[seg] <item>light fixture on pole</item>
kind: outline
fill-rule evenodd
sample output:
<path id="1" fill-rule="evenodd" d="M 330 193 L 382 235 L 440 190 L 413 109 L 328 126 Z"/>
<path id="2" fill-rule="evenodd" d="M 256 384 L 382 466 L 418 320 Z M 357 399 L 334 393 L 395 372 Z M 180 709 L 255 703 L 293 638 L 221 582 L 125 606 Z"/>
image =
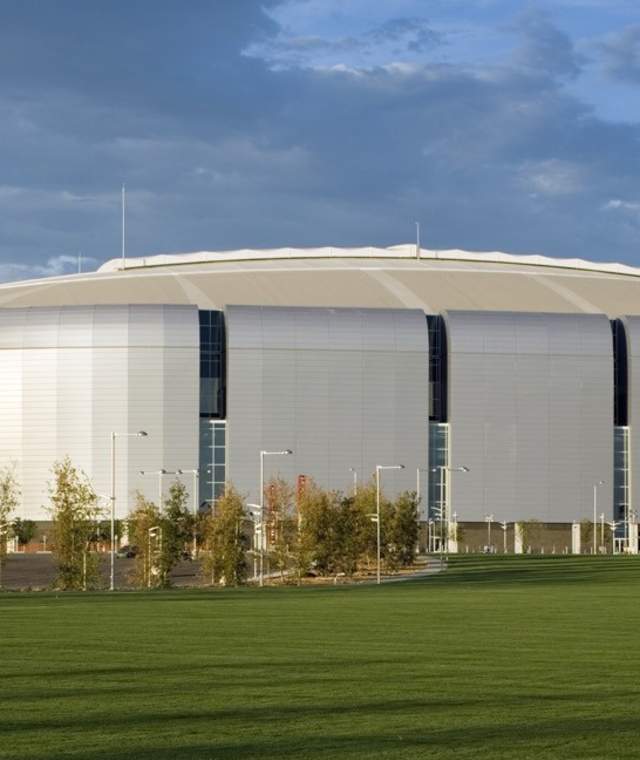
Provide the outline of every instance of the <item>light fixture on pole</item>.
<path id="1" fill-rule="evenodd" d="M 151 538 L 157 536 L 159 539 L 159 553 L 162 554 L 162 528 L 159 526 L 154 526 L 148 529 L 148 569 L 147 584 L 149 589 L 151 586 L 152 554 L 151 545 Z"/>
<path id="2" fill-rule="evenodd" d="M 501 526 L 503 531 L 503 553 L 506 554 L 507 552 L 507 532 L 508 524 L 506 520 L 500 523 Z"/>
<path id="3" fill-rule="evenodd" d="M 451 530 L 451 534 L 456 545 L 456 551 L 458 551 L 457 540 L 458 542 L 458 516 L 456 510 L 452 513 Z"/>
<path id="4" fill-rule="evenodd" d="M 404 465 L 400 464 L 401 465 L 376 465 L 376 513 L 375 520 L 376 524 L 377 546 L 377 584 L 381 584 L 381 522 L 380 499 L 380 473 L 384 470 L 397 470 L 404 469 Z"/>
<path id="5" fill-rule="evenodd" d="M 445 494 L 445 480 L 446 474 L 453 472 L 463 472 L 467 473 L 471 470 L 466 466 L 452 467 L 444 465 L 438 465 L 431 468 L 431 472 L 439 472 L 440 476 L 440 509 L 439 513 L 440 521 L 440 544 L 439 548 L 440 556 L 440 569 L 442 572 L 444 564 L 443 559 L 444 542 L 445 544 L 444 525 L 445 518 L 447 511 L 445 505 L 444 492 Z M 447 500 L 450 497 L 447 491 Z"/>
<path id="6" fill-rule="evenodd" d="M 593 554 L 595 555 L 597 552 L 597 491 L 598 487 L 605 484 L 605 481 L 601 480 L 593 485 Z"/>
<path id="7" fill-rule="evenodd" d="M 260 539 L 261 546 L 260 553 L 260 577 L 259 584 L 262 588 L 264 584 L 264 557 L 265 541 L 264 518 L 264 458 L 267 456 L 286 456 L 294 454 L 292 450 L 288 449 L 284 450 L 274 451 L 260 450 L 260 507 L 262 511 L 262 533 Z"/>
<path id="8" fill-rule="evenodd" d="M 349 470 L 352 474 L 353 478 L 353 494 L 354 498 L 357 494 L 358 488 L 358 474 L 356 468 L 350 466 Z"/>
<path id="9" fill-rule="evenodd" d="M 187 474 L 193 474 L 193 516 L 194 520 L 193 525 L 193 538 L 192 557 L 195 561 L 197 554 L 197 521 L 199 509 L 199 469 L 193 469 L 185 470 L 183 469 L 178 469 L 176 473 L 180 475 Z"/>
<path id="10" fill-rule="evenodd" d="M 110 435 L 111 437 L 111 493 L 110 497 L 111 503 L 110 526 L 110 591 L 115 591 L 115 525 L 116 503 L 116 439 L 122 437 L 147 437 L 148 433 L 142 430 L 135 433 L 120 433 L 112 431 Z"/>
<path id="11" fill-rule="evenodd" d="M 161 513 L 162 509 L 162 503 L 163 495 L 162 480 L 165 475 L 174 475 L 178 474 L 178 471 L 169 471 L 165 469 L 158 469 L 160 470 L 150 471 L 140 470 L 139 474 L 143 476 L 148 475 L 158 475 L 158 486 L 159 490 L 158 499 L 158 509 Z"/>
<path id="12" fill-rule="evenodd" d="M 616 554 L 616 540 L 615 533 L 617 528 L 623 521 L 617 521 L 613 520 L 606 522 L 611 531 L 612 554 Z"/>
<path id="13" fill-rule="evenodd" d="M 488 550 L 490 553 L 492 549 L 491 540 L 491 525 L 494 519 L 494 514 L 485 514 L 485 520 L 488 526 L 487 543 Z"/>

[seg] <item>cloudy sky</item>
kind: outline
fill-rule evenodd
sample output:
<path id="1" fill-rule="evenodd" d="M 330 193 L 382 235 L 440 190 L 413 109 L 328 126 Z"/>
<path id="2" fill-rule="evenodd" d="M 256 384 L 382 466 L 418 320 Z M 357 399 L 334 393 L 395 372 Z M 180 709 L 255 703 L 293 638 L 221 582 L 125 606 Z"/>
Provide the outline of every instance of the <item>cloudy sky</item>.
<path id="1" fill-rule="evenodd" d="M 392 244 L 414 240 L 414 221 L 420 220 L 424 247 L 511 251 L 640 263 L 640 8 L 637 0 L 261 0 L 0 0 L 0 281 L 73 270 L 79 250 L 93 267 L 120 253 L 120 185 L 126 182 L 128 199 L 128 250 L 131 255 L 241 247 Z"/>

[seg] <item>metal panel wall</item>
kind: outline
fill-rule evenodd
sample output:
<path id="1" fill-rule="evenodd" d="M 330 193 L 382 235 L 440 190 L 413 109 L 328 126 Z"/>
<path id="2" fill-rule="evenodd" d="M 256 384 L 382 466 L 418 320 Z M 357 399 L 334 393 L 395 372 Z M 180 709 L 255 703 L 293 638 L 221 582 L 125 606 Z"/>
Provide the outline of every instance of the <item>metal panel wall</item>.
<path id="1" fill-rule="evenodd" d="M 352 481 L 351 466 L 357 470 L 360 481 L 370 478 L 377 464 L 405 464 L 405 471 L 383 473 L 385 491 L 415 490 L 417 466 L 428 467 L 428 333 L 424 312 L 414 310 L 336 309 L 231 306 L 226 309 L 228 385 L 228 479 L 253 501 L 259 499 L 259 451 L 293 449 L 293 457 L 266 457 L 265 479 L 278 473 L 293 483 L 299 474 L 311 475 L 321 486 L 350 492 Z"/>
<path id="2" fill-rule="evenodd" d="M 624 327 L 626 336 L 627 356 L 627 407 L 629 434 L 628 446 L 629 454 L 629 486 L 628 502 L 631 509 L 638 511 L 638 473 L 640 473 L 640 316 L 625 316 L 621 318 Z"/>
<path id="3" fill-rule="evenodd" d="M 568 522 L 592 516 L 593 484 L 602 479 L 608 484 L 598 490 L 598 512 L 612 515 L 613 404 L 613 375 L 612 338 L 609 320 L 603 315 L 565 315 L 495 312 L 446 312 L 449 346 L 450 466 L 468 466 L 471 472 L 451 474 L 451 507 L 457 511 L 459 521 L 480 521 L 490 512 L 499 520 L 524 520 L 532 518 L 550 522 Z"/>
<path id="4" fill-rule="evenodd" d="M 119 437 L 117 441 L 117 500 L 119 517 L 126 515 L 137 489 L 157 502 L 157 477 L 142 478 L 137 472 L 142 469 L 192 469 L 198 466 L 199 360 L 198 312 L 194 306 L 94 306 L 0 310 L 0 420 L 0 465 L 15 464 L 22 491 L 20 516 L 43 520 L 49 519 L 46 509 L 52 464 L 67 455 L 90 477 L 98 494 L 110 493 L 110 431 L 122 433 L 145 429 L 149 435 L 146 439 Z"/>

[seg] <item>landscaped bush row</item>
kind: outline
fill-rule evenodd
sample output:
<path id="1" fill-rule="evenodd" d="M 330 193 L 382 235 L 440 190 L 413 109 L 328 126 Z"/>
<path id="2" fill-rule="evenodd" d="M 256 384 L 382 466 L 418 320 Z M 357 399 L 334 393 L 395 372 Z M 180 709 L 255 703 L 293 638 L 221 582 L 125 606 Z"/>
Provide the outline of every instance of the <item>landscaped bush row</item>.
<path id="1" fill-rule="evenodd" d="M 167 587 L 172 569 L 182 558 L 200 557 L 204 579 L 211 584 L 239 585 L 260 574 L 271 582 L 301 582 L 306 576 L 351 576 L 377 567 L 376 484 L 367 484 L 352 495 L 322 489 L 309 478 L 296 489 L 282 479 L 273 479 L 264 486 L 263 513 L 249 512 L 241 494 L 230 483 L 213 508 L 194 515 L 189 509 L 190 498 L 184 483 L 174 480 L 162 504 L 154 503 L 138 493 L 135 506 L 126 521 L 117 521 L 115 533 L 118 540 L 126 531 L 130 555 L 135 557 L 132 581 L 139 587 Z M 101 583 L 99 546 L 110 540 L 110 527 L 105 510 L 88 478 L 67 458 L 54 464 L 49 506 L 53 526 L 51 547 L 57 562 L 56 588 L 67 590 L 97 588 Z M 405 492 L 392 501 L 380 495 L 380 551 L 382 564 L 390 572 L 413 563 L 418 535 L 416 494 Z M 19 487 L 11 468 L 0 472 L 0 570 L 6 554 L 7 540 L 12 530 L 10 518 L 19 501 Z"/>

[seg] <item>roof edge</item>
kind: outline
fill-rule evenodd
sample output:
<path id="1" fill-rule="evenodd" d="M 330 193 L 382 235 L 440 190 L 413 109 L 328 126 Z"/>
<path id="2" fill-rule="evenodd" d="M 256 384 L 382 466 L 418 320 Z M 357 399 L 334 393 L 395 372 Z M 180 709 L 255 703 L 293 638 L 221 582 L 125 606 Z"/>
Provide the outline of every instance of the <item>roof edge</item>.
<path id="1" fill-rule="evenodd" d="M 578 258 L 559 259 L 537 254 L 512 254 L 498 251 L 486 252 L 477 252 L 458 249 L 447 249 L 441 250 L 417 248 L 415 244 L 403 244 L 387 247 L 376 247 L 372 246 L 351 248 L 337 247 L 297 248 L 289 247 L 270 249 L 240 249 L 220 251 L 205 251 L 175 254 L 157 254 L 150 256 L 127 259 L 115 258 L 107 261 L 98 268 L 97 272 L 114 272 L 133 269 L 140 269 L 201 263 L 263 261 L 295 259 L 332 259 L 341 258 L 410 259 L 436 261 L 469 261 L 568 269 L 634 276 L 640 276 L 640 268 L 616 262 L 594 262 Z"/>

